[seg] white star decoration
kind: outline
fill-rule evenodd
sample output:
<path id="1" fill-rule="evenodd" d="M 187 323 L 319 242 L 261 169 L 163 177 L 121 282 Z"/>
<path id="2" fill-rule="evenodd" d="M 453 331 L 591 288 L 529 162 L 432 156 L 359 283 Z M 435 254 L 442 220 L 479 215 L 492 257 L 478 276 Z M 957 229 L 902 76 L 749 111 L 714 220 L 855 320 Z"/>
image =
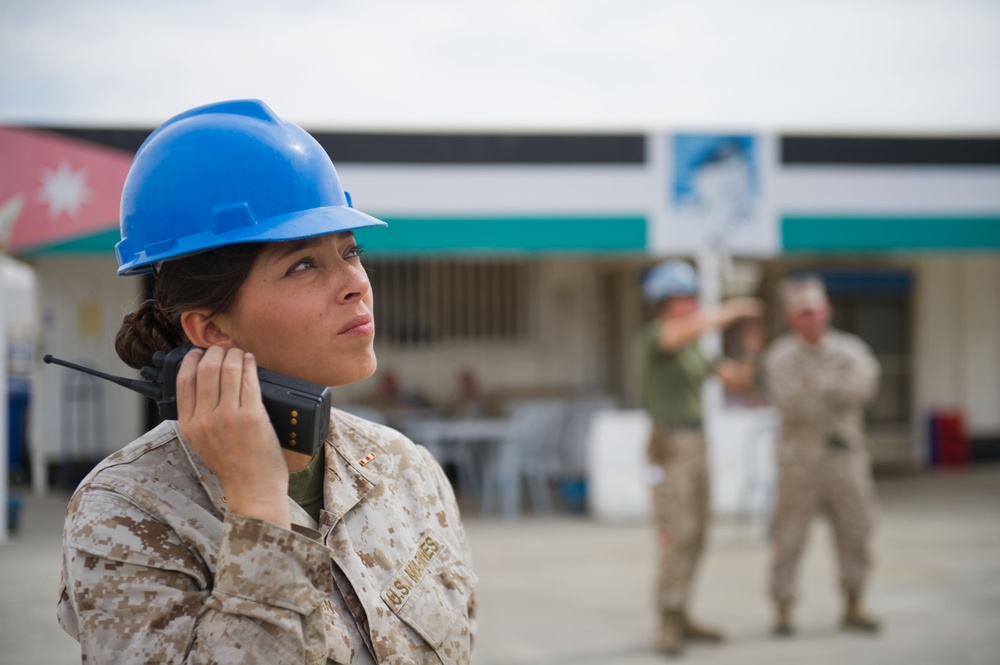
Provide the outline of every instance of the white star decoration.
<path id="1" fill-rule="evenodd" d="M 39 200 L 48 204 L 50 218 L 54 218 L 65 212 L 70 218 L 75 218 L 81 205 L 89 199 L 89 190 L 85 183 L 85 168 L 74 172 L 67 162 L 62 162 L 55 170 L 45 169 L 41 175 L 42 187 L 39 191 Z"/>

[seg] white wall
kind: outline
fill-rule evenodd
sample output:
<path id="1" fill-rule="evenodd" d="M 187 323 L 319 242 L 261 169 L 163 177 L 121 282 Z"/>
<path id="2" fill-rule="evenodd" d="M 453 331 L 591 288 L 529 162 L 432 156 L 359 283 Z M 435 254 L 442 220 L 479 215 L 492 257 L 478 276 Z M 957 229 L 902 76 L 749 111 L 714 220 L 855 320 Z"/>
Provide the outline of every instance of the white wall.
<path id="1" fill-rule="evenodd" d="M 447 402 L 455 397 L 458 373 L 468 367 L 475 371 L 485 392 L 561 389 L 583 390 L 597 388 L 600 376 L 597 315 L 598 304 L 597 277 L 592 261 L 584 259 L 553 259 L 542 261 L 537 267 L 537 283 L 531 285 L 532 333 L 524 342 L 473 342 L 410 348 L 401 348 L 375 343 L 380 372 L 391 371 L 397 375 L 404 390 L 419 392 L 435 402 Z M 378 374 L 372 379 L 337 389 L 334 394 L 335 400 L 363 399 L 375 394 Z"/>
<path id="2" fill-rule="evenodd" d="M 46 352 L 63 359 L 87 365 L 106 372 L 133 377 L 138 375 L 120 361 L 114 351 L 113 341 L 124 314 L 135 307 L 141 291 L 141 278 L 115 277 L 117 265 L 113 257 L 97 259 L 44 258 L 37 261 L 40 334 L 35 373 L 36 396 L 32 403 L 30 439 L 33 459 L 33 482 L 36 492 L 45 492 L 45 464 L 59 460 L 65 443 L 61 431 L 61 419 L 66 413 L 61 388 L 69 369 L 40 363 Z M 143 423 L 142 397 L 114 384 L 103 382 L 103 411 L 104 443 L 92 450 L 81 451 L 91 456 L 102 457 L 122 447 L 141 434 Z"/>
<path id="3" fill-rule="evenodd" d="M 982 437 L 1000 437 L 1000 294 L 1000 257 L 983 255 L 924 257 L 915 261 L 917 280 L 914 329 L 915 333 L 915 418 L 921 419 L 915 425 L 923 443 L 926 429 L 923 419 L 932 407 L 956 406 L 965 410 L 970 435 Z"/>
<path id="4" fill-rule="evenodd" d="M 711 487 L 710 504 L 713 514 L 746 517 L 767 515 L 772 506 L 776 473 L 774 451 L 778 419 L 775 411 L 768 408 L 751 409 L 725 409 L 709 414 L 706 428 Z M 587 445 L 588 506 L 591 514 L 599 519 L 612 522 L 646 521 L 651 515 L 651 484 L 658 479 L 646 460 L 646 448 L 651 426 L 648 414 L 638 410 L 605 410 L 595 415 Z"/>
<path id="5" fill-rule="evenodd" d="M 349 164 L 338 167 L 338 172 L 356 207 L 370 214 L 388 216 L 540 214 L 572 215 L 628 214 L 649 215 L 662 189 L 657 172 L 646 165 L 563 165 L 559 166 L 493 165 L 461 165 L 457 166 L 417 165 L 410 166 Z"/>

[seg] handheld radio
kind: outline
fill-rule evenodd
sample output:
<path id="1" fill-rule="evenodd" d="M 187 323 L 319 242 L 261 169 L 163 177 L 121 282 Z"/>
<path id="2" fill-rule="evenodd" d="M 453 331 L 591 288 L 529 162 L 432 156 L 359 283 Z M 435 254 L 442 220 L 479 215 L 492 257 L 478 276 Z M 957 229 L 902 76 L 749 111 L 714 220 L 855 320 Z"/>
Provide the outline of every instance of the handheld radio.
<path id="1" fill-rule="evenodd" d="M 258 367 L 258 375 L 263 404 L 282 448 L 311 456 L 324 441 L 328 433 L 331 402 L 330 388 Z M 44 363 L 60 365 L 111 381 L 155 400 L 161 417 L 165 420 L 177 420 L 176 389 L 176 378 L 183 357 L 194 347 L 180 347 L 167 352 L 155 352 L 152 366 L 144 366 L 139 373 L 146 381 L 115 376 L 56 358 L 47 353 L 43 358 Z"/>

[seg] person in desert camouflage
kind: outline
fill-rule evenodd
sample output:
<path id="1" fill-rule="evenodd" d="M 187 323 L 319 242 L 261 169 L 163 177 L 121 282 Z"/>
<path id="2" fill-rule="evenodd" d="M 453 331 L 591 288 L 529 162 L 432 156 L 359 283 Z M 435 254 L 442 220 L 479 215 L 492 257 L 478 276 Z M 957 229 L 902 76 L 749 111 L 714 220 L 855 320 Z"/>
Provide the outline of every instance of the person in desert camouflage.
<path id="1" fill-rule="evenodd" d="M 202 347 L 185 355 L 176 380 L 178 414 L 112 455 L 87 475 L 70 500 L 64 529 L 62 585 L 57 614 L 62 627 L 79 642 L 86 663 L 237 663 L 255 665 L 318 663 L 470 663 L 474 631 L 476 578 L 455 499 L 444 473 L 430 455 L 395 431 L 332 409 L 328 436 L 312 457 L 281 447 L 261 400 L 257 366 L 321 385 L 338 386 L 364 379 L 374 372 L 372 293 L 353 229 L 384 224 L 352 208 L 328 156 L 312 137 L 253 99 L 197 107 L 168 120 L 149 136 L 134 158 L 123 190 L 119 274 L 155 274 L 155 296 L 125 317 L 115 345 L 120 357 L 133 368 L 152 364 L 152 353 L 186 345 Z"/>
<path id="2" fill-rule="evenodd" d="M 694 269 L 684 261 L 668 260 L 653 267 L 643 279 L 643 297 L 655 310 L 655 316 L 639 333 L 643 383 L 643 405 L 653 424 L 647 453 L 652 475 L 652 508 L 659 549 L 656 596 L 658 616 L 656 649 L 671 655 L 680 654 L 687 640 L 718 642 L 724 638 L 719 630 L 696 623 L 690 616 L 691 590 L 704 545 L 709 517 L 709 477 L 707 445 L 703 427 L 701 390 L 708 377 L 718 376 L 727 387 L 743 391 L 751 386 L 756 374 L 756 355 L 763 343 L 763 329 L 759 324 L 764 304 L 753 298 L 732 298 L 713 308 L 699 306 L 698 279 Z M 708 331 L 726 328 L 741 321 L 744 357 L 710 360 L 699 349 L 699 338 Z"/>
<path id="3" fill-rule="evenodd" d="M 769 344 L 763 363 L 764 385 L 782 417 L 777 453 L 777 494 L 771 522 L 772 552 L 770 592 L 775 608 L 774 633 L 787 636 L 793 632 L 791 613 L 797 596 L 796 574 L 810 524 L 819 513 L 827 516 L 832 524 L 840 570 L 840 585 L 844 598 L 843 628 L 874 632 L 880 624 L 863 610 L 862 599 L 871 563 L 871 541 L 874 522 L 874 489 L 863 423 L 863 407 L 875 397 L 881 369 L 869 346 L 858 337 L 829 327 L 832 313 L 822 280 L 813 274 L 787 277 L 782 284 L 783 303 L 790 331 Z"/>

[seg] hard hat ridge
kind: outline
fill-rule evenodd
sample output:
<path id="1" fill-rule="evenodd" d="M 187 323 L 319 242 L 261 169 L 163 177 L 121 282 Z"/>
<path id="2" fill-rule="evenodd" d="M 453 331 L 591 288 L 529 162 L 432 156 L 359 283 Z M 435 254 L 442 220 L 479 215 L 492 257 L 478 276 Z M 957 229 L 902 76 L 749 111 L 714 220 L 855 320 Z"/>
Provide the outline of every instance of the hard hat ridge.
<path id="1" fill-rule="evenodd" d="M 386 223 L 354 209 L 324 148 L 299 126 L 280 118 L 260 100 L 233 100 L 197 107 L 174 116 L 158 127 L 138 149 L 125 181 L 121 203 L 121 240 L 116 246 L 120 275 L 150 273 L 154 264 L 223 245 L 246 242 L 263 242 L 298 239 Z"/>

